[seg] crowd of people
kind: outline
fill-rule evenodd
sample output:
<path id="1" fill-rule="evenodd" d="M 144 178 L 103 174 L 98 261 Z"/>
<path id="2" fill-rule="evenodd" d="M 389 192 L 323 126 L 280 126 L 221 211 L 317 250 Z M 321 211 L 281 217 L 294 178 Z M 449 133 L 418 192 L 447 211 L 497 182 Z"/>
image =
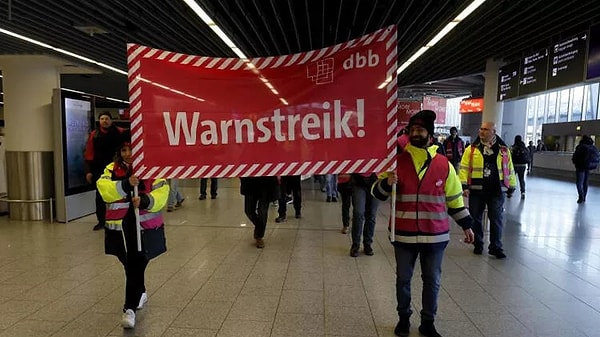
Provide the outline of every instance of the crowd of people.
<path id="1" fill-rule="evenodd" d="M 482 255 L 485 242 L 483 226 L 485 210 L 490 224 L 488 254 L 498 259 L 506 259 L 502 242 L 504 201 L 513 195 L 519 182 L 521 199 L 525 199 L 525 172 L 530 172 L 534 153 L 546 150 L 540 140 L 536 147 L 531 140 L 527 146 L 519 134 L 510 147 L 497 135 L 494 123 L 483 121 L 477 137 L 471 144 L 465 144 L 454 127 L 450 129 L 450 136 L 440 144 L 434 135 L 435 111 L 422 110 L 410 118 L 408 126 L 398 134 L 398 150 L 396 170 L 391 172 L 368 172 L 345 174 L 330 174 L 316 177 L 326 202 L 335 203 L 341 198 L 342 234 L 351 233 L 350 257 L 358 257 L 361 252 L 368 256 L 374 255 L 373 240 L 379 204 L 395 194 L 395 214 L 391 214 L 390 225 L 394 231 L 392 241 L 396 262 L 396 292 L 399 321 L 394 331 L 397 336 L 408 336 L 410 331 L 411 301 L 411 283 L 417 256 L 420 260 L 423 284 L 420 334 L 432 337 L 440 336 L 434 325 L 441 279 L 441 267 L 445 250 L 450 238 L 450 217 L 461 227 L 465 236 L 463 242 L 472 244 L 474 255 Z M 126 275 L 125 294 L 121 324 L 124 328 L 135 328 L 136 311 L 143 308 L 148 298 L 145 286 L 145 271 L 149 261 L 167 251 L 162 208 L 171 212 L 181 207 L 185 198 L 179 190 L 177 179 L 138 179 L 133 173 L 131 167 L 133 161 L 128 130 L 114 126 L 108 113 L 101 113 L 98 128 L 91 133 L 86 148 L 86 178 L 97 187 L 96 214 L 98 221 L 93 230 L 105 229 L 105 254 L 115 255 L 122 264 Z M 296 219 L 302 218 L 302 184 L 300 175 L 277 177 L 242 177 L 240 191 L 244 198 L 244 212 L 254 226 L 253 239 L 257 248 L 264 248 L 269 206 L 275 201 L 278 208 L 277 224 L 287 220 L 287 204 L 293 204 Z M 576 172 L 578 203 L 585 203 L 589 170 L 598 168 L 600 156 L 591 137 L 583 136 L 573 155 Z M 200 180 L 199 201 L 207 198 L 208 177 Z M 218 179 L 210 178 L 210 199 L 217 199 Z"/>

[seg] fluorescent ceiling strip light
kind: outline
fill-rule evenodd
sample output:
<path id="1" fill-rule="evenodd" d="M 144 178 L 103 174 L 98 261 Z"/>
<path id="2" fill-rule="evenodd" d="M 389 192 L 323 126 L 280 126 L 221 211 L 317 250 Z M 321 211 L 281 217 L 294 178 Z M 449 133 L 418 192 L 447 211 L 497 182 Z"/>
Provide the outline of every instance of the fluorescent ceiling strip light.
<path id="1" fill-rule="evenodd" d="M 104 96 L 93 94 L 77 90 L 66 88 L 59 88 L 62 90 L 69 92 L 77 93 L 79 94 L 91 96 L 98 97 L 113 101 L 120 102 L 124 103 L 129 104 L 129 101 L 127 101 L 115 98 Z"/>
<path id="2" fill-rule="evenodd" d="M 259 76 L 260 80 L 277 96 L 279 96 L 278 92 L 268 80 L 262 76 L 256 67 L 241 50 L 229 37 L 201 7 L 195 0 L 183 0 L 201 19 L 205 23 L 209 26 L 226 45 L 240 58 L 245 62 L 247 67 L 255 74 Z M 285 99 L 279 98 L 286 106 L 288 103 Z"/>
<path id="3" fill-rule="evenodd" d="M 13 32 L 5 29 L 0 28 L 0 33 L 2 33 L 25 41 L 57 52 L 86 62 L 91 63 L 103 68 L 125 75 L 127 75 L 127 71 L 124 71 L 119 69 L 86 57 L 68 51 L 27 37 Z"/>
<path id="4" fill-rule="evenodd" d="M 398 75 L 403 71 L 429 48 L 433 47 L 437 43 L 463 20 L 466 18 L 474 11 L 486 1 L 484 0 L 474 0 L 471 4 L 464 9 L 460 14 L 455 17 L 455 19 L 450 22 L 423 47 L 422 47 L 405 62 L 398 68 L 397 73 Z M 383 84 L 379 87 L 384 88 Z"/>
<path id="5" fill-rule="evenodd" d="M 453 21 L 447 24 L 437 35 L 426 44 L 427 47 L 432 47 L 454 28 L 458 25 L 459 22 Z"/>

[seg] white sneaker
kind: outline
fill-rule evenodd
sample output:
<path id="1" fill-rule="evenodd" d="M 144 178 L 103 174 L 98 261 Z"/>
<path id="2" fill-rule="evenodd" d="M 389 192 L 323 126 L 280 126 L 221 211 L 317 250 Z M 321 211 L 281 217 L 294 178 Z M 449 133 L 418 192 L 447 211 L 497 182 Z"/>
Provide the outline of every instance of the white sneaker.
<path id="1" fill-rule="evenodd" d="M 121 325 L 124 329 L 131 329 L 135 327 L 135 319 L 136 315 L 134 311 L 132 309 L 128 309 L 122 314 Z"/>
<path id="2" fill-rule="evenodd" d="M 148 301 L 148 297 L 146 292 L 142 293 L 139 303 L 137 307 L 138 310 L 143 309 L 143 308 Z"/>

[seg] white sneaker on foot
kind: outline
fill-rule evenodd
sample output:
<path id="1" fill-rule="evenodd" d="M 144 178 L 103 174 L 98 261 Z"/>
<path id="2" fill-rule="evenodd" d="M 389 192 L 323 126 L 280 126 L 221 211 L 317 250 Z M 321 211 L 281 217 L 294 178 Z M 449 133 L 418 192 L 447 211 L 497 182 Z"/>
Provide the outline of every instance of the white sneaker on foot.
<path id="1" fill-rule="evenodd" d="M 132 309 L 128 309 L 122 314 L 121 325 L 124 329 L 131 329 L 135 327 L 135 319 L 136 315 L 134 311 Z"/>
<path id="2" fill-rule="evenodd" d="M 148 297 L 146 292 L 142 293 L 139 303 L 137 307 L 138 310 L 143 309 L 145 305 L 148 301 Z"/>

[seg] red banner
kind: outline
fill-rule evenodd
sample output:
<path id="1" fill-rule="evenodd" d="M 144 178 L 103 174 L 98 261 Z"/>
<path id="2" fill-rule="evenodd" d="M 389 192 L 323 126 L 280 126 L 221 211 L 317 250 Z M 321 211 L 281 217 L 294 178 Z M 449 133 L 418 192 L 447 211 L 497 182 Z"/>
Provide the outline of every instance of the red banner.
<path id="1" fill-rule="evenodd" d="M 170 52 L 133 44 L 128 44 L 129 89 L 133 155 L 136 174 L 142 178 L 159 177 L 195 178 L 206 177 L 266 176 L 384 171 L 394 166 L 397 101 L 396 74 L 397 33 L 394 25 L 346 43 L 318 50 L 290 55 L 250 59 L 212 58 Z"/>
<path id="2" fill-rule="evenodd" d="M 446 114 L 446 99 L 434 96 L 423 96 L 423 110 L 431 110 L 436 113 L 436 117 L 435 124 L 441 124 L 441 125 L 445 124 Z"/>
<path id="3" fill-rule="evenodd" d="M 466 113 L 478 113 L 483 111 L 483 106 L 484 102 L 483 98 L 475 98 L 471 99 L 467 99 L 461 100 L 459 109 L 459 113 L 463 114 Z"/>
<path id="4" fill-rule="evenodd" d="M 404 126 L 408 125 L 409 120 L 411 116 L 412 116 L 416 113 L 421 110 L 421 101 L 404 101 L 398 100 L 398 120 L 400 125 Z"/>

